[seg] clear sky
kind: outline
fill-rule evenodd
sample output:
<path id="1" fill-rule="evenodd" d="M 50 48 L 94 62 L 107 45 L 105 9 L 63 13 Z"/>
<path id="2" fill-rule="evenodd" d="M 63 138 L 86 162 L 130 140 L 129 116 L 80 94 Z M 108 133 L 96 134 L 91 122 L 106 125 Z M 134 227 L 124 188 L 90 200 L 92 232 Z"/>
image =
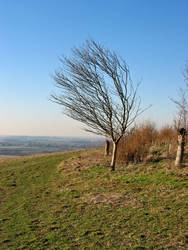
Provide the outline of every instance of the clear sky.
<path id="1" fill-rule="evenodd" d="M 132 78 L 135 82 L 142 81 L 139 93 L 142 99 L 143 108 L 152 103 L 152 107 L 140 118 L 154 120 L 160 126 L 171 122 L 176 109 L 168 97 L 177 97 L 177 88 L 184 85 L 182 73 L 188 58 L 188 0 L 97 0 L 93 1 L 85 0 L 0 0 L 0 105 L 1 109 L 0 122 L 0 135 L 57 135 L 66 136 L 86 135 L 81 129 L 82 125 L 65 117 L 61 111 L 61 107 L 49 101 L 49 97 L 54 88 L 52 77 L 53 71 L 59 67 L 58 56 L 63 55 L 70 55 L 72 46 L 80 46 L 86 39 L 91 38 L 114 50 L 125 59 L 130 68 Z"/>

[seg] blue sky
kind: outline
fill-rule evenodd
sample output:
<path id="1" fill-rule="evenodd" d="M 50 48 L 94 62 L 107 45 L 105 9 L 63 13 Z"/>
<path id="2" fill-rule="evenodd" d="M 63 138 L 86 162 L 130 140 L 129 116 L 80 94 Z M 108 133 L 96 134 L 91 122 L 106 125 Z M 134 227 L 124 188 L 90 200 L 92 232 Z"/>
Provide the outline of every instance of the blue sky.
<path id="1" fill-rule="evenodd" d="M 156 122 L 160 126 L 171 123 L 176 110 L 169 97 L 177 97 L 177 88 L 184 85 L 182 73 L 188 60 L 188 0 L 120 0 L 116 1 L 108 0 L 97 0 L 93 1 L 83 0 L 8 0 L 0 0 L 0 105 L 1 109 L 0 124 L 0 134 L 5 135 L 87 135 L 81 130 L 82 125 L 65 117 L 62 113 L 60 107 L 49 101 L 49 97 L 54 88 L 53 81 L 51 77 L 54 71 L 59 65 L 58 57 L 63 54 L 70 55 L 72 46 L 80 46 L 87 38 L 93 38 L 109 48 L 116 51 L 119 55 L 125 59 L 130 68 L 132 78 L 135 83 L 142 80 L 139 92 L 144 107 L 152 103 L 152 107 L 138 120 L 145 120 L 149 119 Z"/>

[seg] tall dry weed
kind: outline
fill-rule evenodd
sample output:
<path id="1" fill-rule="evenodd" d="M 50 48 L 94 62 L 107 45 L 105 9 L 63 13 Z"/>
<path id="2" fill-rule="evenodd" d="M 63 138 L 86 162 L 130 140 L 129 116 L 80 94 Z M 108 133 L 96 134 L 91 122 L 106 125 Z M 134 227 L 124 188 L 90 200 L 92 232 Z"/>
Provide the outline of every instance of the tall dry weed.
<path id="1" fill-rule="evenodd" d="M 130 163 L 128 162 L 133 162 L 137 163 L 143 161 L 147 154 L 151 146 L 155 141 L 157 137 L 158 134 L 154 124 L 148 122 L 146 123 L 141 125 L 137 127 L 127 134 L 121 141 L 119 146 L 118 159 L 121 162 Z"/>
<path id="2" fill-rule="evenodd" d="M 144 161 L 157 161 L 163 158 L 167 158 L 174 157 L 176 146 L 176 139 L 177 135 L 175 130 L 171 126 L 166 126 L 157 131 L 155 124 L 150 122 L 146 122 L 130 131 L 121 141 L 119 146 L 118 155 L 118 160 L 119 162 L 128 164 L 130 162 L 138 163 Z"/>

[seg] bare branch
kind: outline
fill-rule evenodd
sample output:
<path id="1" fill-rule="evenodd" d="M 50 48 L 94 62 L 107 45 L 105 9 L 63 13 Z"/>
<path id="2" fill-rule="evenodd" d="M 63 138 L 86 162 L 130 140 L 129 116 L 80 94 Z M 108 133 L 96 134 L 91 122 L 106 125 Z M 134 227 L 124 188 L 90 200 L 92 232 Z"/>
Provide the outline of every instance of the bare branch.
<path id="1" fill-rule="evenodd" d="M 188 108 L 187 97 L 187 93 L 186 89 L 179 88 L 178 94 L 178 98 L 177 100 L 172 98 L 169 99 L 174 103 L 175 103 L 177 109 L 177 113 L 175 118 L 174 119 L 174 125 L 177 130 L 181 128 L 183 128 L 187 130 L 188 126 Z"/>

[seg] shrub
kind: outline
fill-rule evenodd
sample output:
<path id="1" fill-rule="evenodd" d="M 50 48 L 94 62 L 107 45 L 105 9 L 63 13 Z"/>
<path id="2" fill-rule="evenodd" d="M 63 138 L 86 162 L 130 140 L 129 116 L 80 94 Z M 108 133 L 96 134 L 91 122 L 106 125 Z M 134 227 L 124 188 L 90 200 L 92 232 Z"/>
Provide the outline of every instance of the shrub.
<path id="1" fill-rule="evenodd" d="M 133 162 L 137 163 L 143 161 L 146 156 L 148 153 L 151 146 L 156 140 L 158 133 L 156 129 L 154 124 L 148 122 L 146 123 L 141 125 L 132 130 L 124 137 L 120 143 L 120 145 L 118 155 L 118 160 L 121 162 L 130 163 L 128 162 Z"/>
<path id="2" fill-rule="evenodd" d="M 155 162 L 165 158 L 175 157 L 177 135 L 176 130 L 171 127 L 167 125 L 159 130 L 157 130 L 154 124 L 150 122 L 147 122 L 133 129 L 124 137 L 120 143 L 118 154 L 118 160 L 120 163 L 124 163 L 128 164 L 130 162 L 138 163 L 144 161 L 148 162 L 151 161 Z"/>
<path id="3" fill-rule="evenodd" d="M 158 137 L 157 139 L 158 143 L 163 144 L 168 144 L 176 142 L 177 138 L 177 133 L 175 129 L 167 125 L 168 126 L 164 126 L 163 129 L 162 127 L 158 133 Z"/>

